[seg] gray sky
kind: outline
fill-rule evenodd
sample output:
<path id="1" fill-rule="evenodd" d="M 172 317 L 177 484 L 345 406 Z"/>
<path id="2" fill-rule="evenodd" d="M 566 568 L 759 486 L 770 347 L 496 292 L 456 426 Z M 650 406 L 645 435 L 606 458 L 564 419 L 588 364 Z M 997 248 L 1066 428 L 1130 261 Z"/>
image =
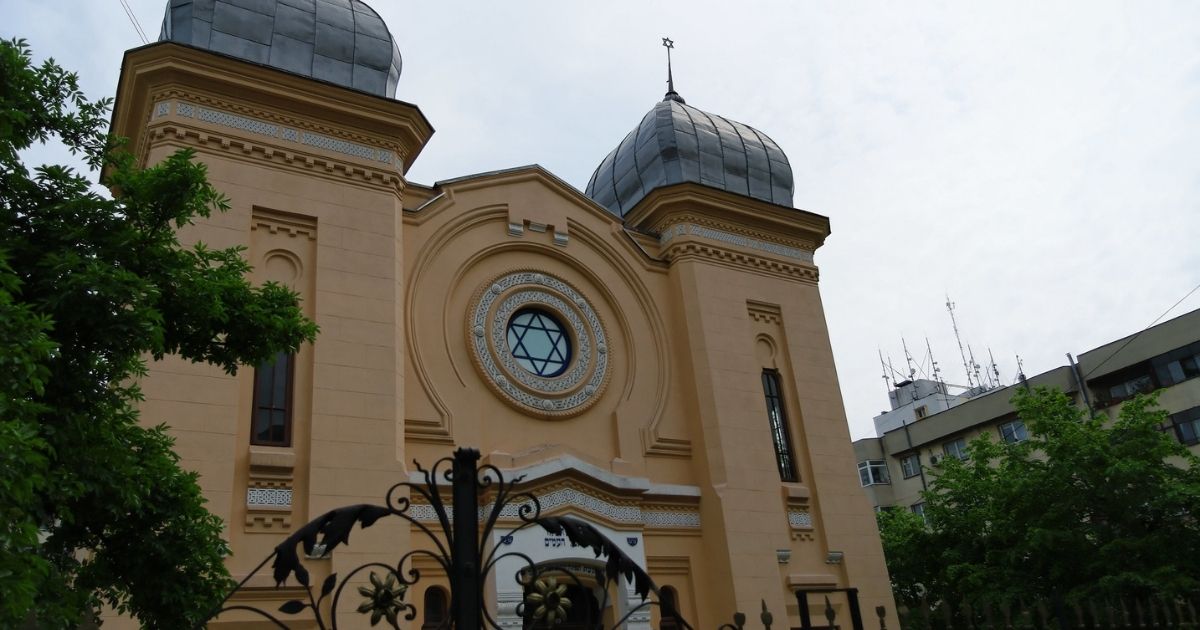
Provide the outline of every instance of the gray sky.
<path id="1" fill-rule="evenodd" d="M 872 434 L 871 418 L 888 405 L 876 348 L 902 368 L 901 336 L 921 362 L 927 336 L 948 382 L 966 381 L 944 303 L 947 292 L 957 304 L 960 329 L 981 361 L 991 347 L 1005 382 L 1012 380 L 1018 353 L 1030 375 L 1064 364 L 1066 352 L 1078 353 L 1143 328 L 1200 283 L 1200 3 L 1024 2 L 682 2 L 640 1 L 412 2 L 373 0 L 402 47 L 404 66 L 397 97 L 419 105 L 438 131 L 409 176 L 423 182 L 537 162 L 581 189 L 599 162 L 661 97 L 666 86 L 662 36 L 673 37 L 676 87 L 691 105 L 752 125 L 770 135 L 788 154 L 796 177 L 795 206 L 831 217 L 833 234 L 817 255 L 826 312 L 853 437 Z M 117 0 L 0 0 L 0 36 L 28 38 L 37 58 L 50 56 L 81 74 L 83 87 L 93 97 L 113 95 L 122 52 L 141 43 Z M 156 40 L 166 0 L 129 0 L 148 37 Z M 1200 290 L 1173 309 L 1169 317 L 1200 307 Z M 56 152 L 38 151 L 34 159 L 68 161 Z"/>

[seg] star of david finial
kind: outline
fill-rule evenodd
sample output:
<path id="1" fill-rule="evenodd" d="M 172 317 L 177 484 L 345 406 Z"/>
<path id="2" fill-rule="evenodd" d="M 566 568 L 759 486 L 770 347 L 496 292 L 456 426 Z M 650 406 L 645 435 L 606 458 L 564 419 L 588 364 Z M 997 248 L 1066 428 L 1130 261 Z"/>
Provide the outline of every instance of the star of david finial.
<path id="1" fill-rule="evenodd" d="M 673 77 L 671 63 L 671 51 L 674 47 L 674 42 L 668 37 L 662 37 L 662 45 L 667 49 L 668 65 L 668 90 L 663 100 L 672 100 L 684 103 L 684 99 L 675 91 L 673 83 Z"/>

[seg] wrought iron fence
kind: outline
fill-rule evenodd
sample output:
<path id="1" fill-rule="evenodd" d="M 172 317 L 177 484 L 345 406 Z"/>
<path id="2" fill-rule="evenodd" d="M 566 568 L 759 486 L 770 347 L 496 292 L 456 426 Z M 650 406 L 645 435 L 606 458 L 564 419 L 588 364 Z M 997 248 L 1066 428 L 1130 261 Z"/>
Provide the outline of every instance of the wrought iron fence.
<path id="1" fill-rule="evenodd" d="M 383 505 L 360 504 L 329 511 L 300 528 L 282 542 L 196 627 L 202 627 L 223 614 L 239 612 L 282 628 L 302 620 L 323 630 L 338 628 L 341 611 L 367 616 L 372 626 L 383 622 L 395 629 L 417 617 L 417 606 L 407 595 L 423 576 L 413 563 L 416 558 L 431 560 L 451 583 L 448 613 L 433 626 L 426 624 L 421 630 L 503 628 L 485 604 L 484 585 L 503 560 L 516 559 L 521 567 L 513 577 L 525 594 L 515 611 L 525 629 L 560 627 L 569 620 L 572 627 L 601 629 L 605 624 L 598 613 L 606 608 L 608 594 L 624 580 L 641 600 L 610 622 L 611 627 L 621 627 L 631 616 L 652 606 L 660 607 L 660 616 L 681 630 L 693 630 L 669 601 L 664 601 L 650 576 L 616 544 L 590 524 L 575 518 L 543 516 L 537 496 L 514 490 L 523 478 L 508 479 L 493 465 L 479 466 L 479 451 L 459 448 L 452 458 L 442 458 L 427 470 L 415 463 L 424 480 L 420 483 L 402 482 L 390 487 Z M 306 561 L 325 556 L 347 543 L 351 532 L 388 518 L 401 518 L 417 528 L 430 542 L 430 549 L 415 548 L 403 554 L 392 564 L 375 560 L 361 565 L 342 575 L 333 572 L 314 591 Z M 583 571 L 577 564 L 537 562 L 526 554 L 488 543 L 502 515 L 517 520 L 507 535 L 535 526 L 565 539 L 572 545 L 591 550 L 603 562 Z M 302 587 L 303 598 L 289 600 L 272 612 L 240 601 L 236 596 L 269 563 L 277 587 L 293 579 Z M 433 527 L 411 513 L 414 496 L 431 508 Z M 605 600 L 598 602 L 571 597 L 593 583 L 601 589 Z M 358 597 L 357 606 L 349 609 L 341 604 L 344 597 Z M 490 506 L 480 508 L 481 491 L 490 493 Z M 449 506 L 441 493 L 447 485 L 451 489 Z"/>
<path id="2" fill-rule="evenodd" d="M 1072 603 L 1050 600 L 1002 605 L 962 602 L 957 604 L 944 602 L 934 603 L 925 602 L 913 607 L 900 607 L 898 613 L 902 630 L 951 630 L 1036 629 L 1059 630 L 1091 629 L 1120 630 L 1139 628 L 1200 628 L 1200 595 L 1187 598 L 1168 599 L 1156 598 L 1133 598 Z"/>

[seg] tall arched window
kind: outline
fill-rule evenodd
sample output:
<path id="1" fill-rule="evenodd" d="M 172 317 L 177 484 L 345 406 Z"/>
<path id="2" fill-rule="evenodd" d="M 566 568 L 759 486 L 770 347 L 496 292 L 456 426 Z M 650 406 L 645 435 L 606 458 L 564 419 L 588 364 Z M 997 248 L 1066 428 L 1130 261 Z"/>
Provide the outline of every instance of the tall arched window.
<path id="1" fill-rule="evenodd" d="M 271 361 L 259 365 L 255 371 L 254 404 L 251 432 L 251 443 L 255 445 L 276 446 L 291 446 L 293 381 L 294 369 L 294 354 L 281 352 Z"/>
<path id="2" fill-rule="evenodd" d="M 664 586 L 660 588 L 660 630 L 677 630 L 681 627 L 678 620 L 679 613 L 678 608 L 678 596 L 674 587 L 668 586 Z"/>
<path id="3" fill-rule="evenodd" d="M 448 598 L 444 588 L 437 586 L 432 586 L 425 590 L 424 598 L 422 630 L 435 630 L 448 626 Z"/>
<path id="4" fill-rule="evenodd" d="M 773 441 L 777 464 L 781 480 L 787 482 L 793 482 L 798 480 L 786 417 L 784 410 L 779 374 L 777 370 L 767 369 L 762 372 L 762 379 L 771 434 Z"/>

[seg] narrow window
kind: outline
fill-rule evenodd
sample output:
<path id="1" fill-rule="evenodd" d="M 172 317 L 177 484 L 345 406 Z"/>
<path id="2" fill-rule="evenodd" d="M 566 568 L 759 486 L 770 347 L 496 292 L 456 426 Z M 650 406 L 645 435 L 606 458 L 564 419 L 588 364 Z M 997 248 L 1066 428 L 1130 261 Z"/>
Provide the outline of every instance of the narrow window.
<path id="1" fill-rule="evenodd" d="M 279 353 L 273 360 L 259 365 L 255 372 L 254 405 L 252 424 L 251 443 L 256 445 L 277 446 L 291 446 L 293 377 L 294 369 L 294 355 L 287 353 Z"/>
<path id="2" fill-rule="evenodd" d="M 919 502 L 911 505 L 910 508 L 911 512 L 919 516 L 923 521 L 928 522 L 925 510 L 925 502 Z"/>
<path id="3" fill-rule="evenodd" d="M 778 468 L 781 480 L 787 482 L 793 482 L 798 480 L 793 453 L 787 426 L 786 416 L 784 411 L 778 372 L 774 370 L 763 370 L 762 379 L 770 426 Z"/>
<path id="4" fill-rule="evenodd" d="M 425 591 L 424 598 L 424 604 L 422 630 L 436 630 L 447 625 L 448 619 L 448 598 L 445 590 L 438 586 L 432 586 Z"/>
<path id="5" fill-rule="evenodd" d="M 660 630 L 677 630 L 680 628 L 678 606 L 678 599 L 677 594 L 674 588 L 670 586 L 663 586 L 660 590 Z"/>
<path id="6" fill-rule="evenodd" d="M 911 454 L 902 458 L 900 462 L 903 476 L 906 479 L 919 475 L 921 470 L 920 458 L 919 454 Z"/>

